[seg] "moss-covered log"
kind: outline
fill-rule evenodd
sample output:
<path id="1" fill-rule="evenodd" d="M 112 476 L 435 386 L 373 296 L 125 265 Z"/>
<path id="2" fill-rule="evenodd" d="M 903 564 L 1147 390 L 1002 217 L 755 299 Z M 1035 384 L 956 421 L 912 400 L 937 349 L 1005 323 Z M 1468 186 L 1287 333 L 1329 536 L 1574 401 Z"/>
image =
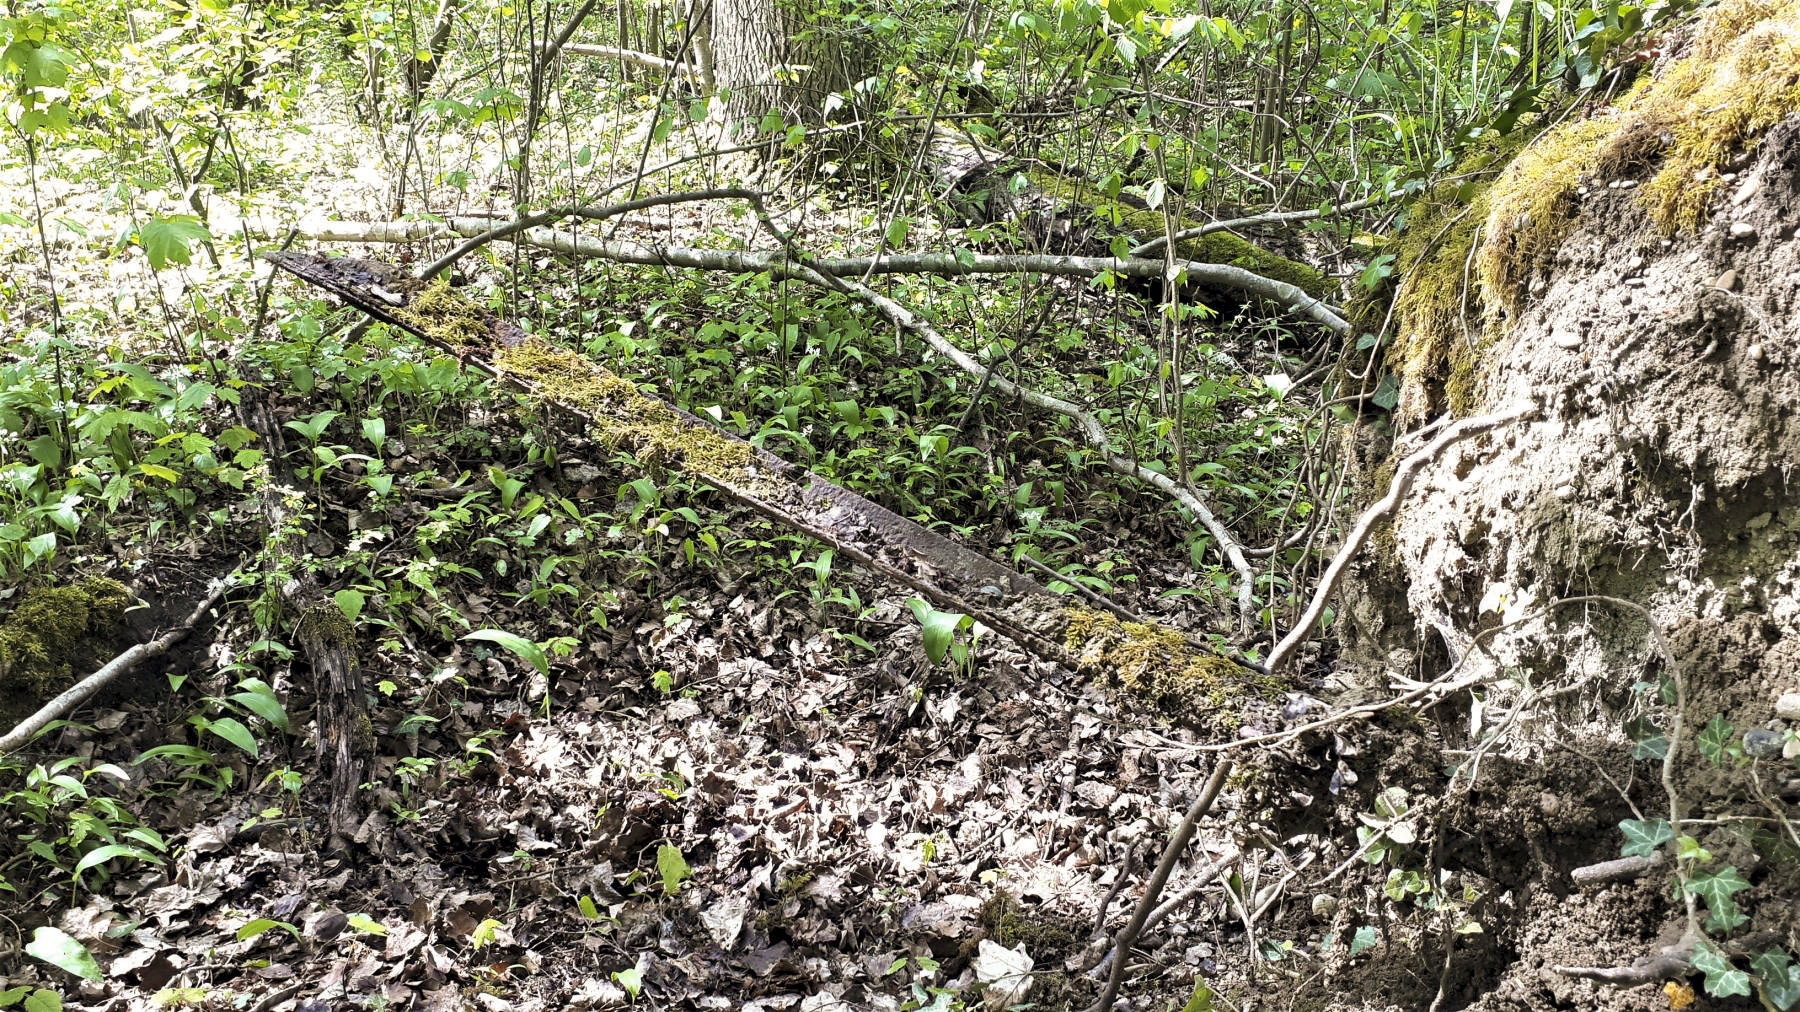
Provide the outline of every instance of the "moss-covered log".
<path id="1" fill-rule="evenodd" d="M 761 514 L 832 546 L 840 555 L 866 567 L 883 579 L 914 590 L 940 607 L 967 614 L 1037 654 L 1120 679 L 1126 686 L 1169 703 L 1193 698 L 1170 682 L 1141 678 L 1142 656 L 1170 657 L 1180 643 L 1184 686 L 1197 679 L 1227 695 L 1219 674 L 1235 671 L 1241 688 L 1259 689 L 1245 680 L 1260 677 L 1253 669 L 1161 626 L 1131 624 L 1101 628 L 1092 615 L 1034 579 L 913 522 L 651 395 L 577 354 L 533 339 L 448 290 L 415 300 L 399 292 L 422 290 L 399 279 L 387 279 L 380 265 L 279 253 L 270 260 L 387 321 L 440 344 L 440 333 L 466 339 L 494 335 L 485 347 L 461 347 L 469 360 L 533 394 L 549 407 L 578 416 L 593 436 L 632 453 L 646 468 L 678 470 L 699 478 Z M 447 318 L 461 313 L 462 324 Z"/>
<path id="2" fill-rule="evenodd" d="M 1182 217 L 1170 222 L 1162 211 L 1150 209 L 1144 201 L 1125 191 L 1109 196 L 1090 181 L 1040 164 L 1026 165 L 1010 159 L 957 130 L 943 126 L 933 137 L 931 151 L 939 183 L 952 204 L 972 225 L 1007 221 L 1022 231 L 1027 246 L 1057 256 L 1110 256 L 1118 239 L 1133 247 L 1166 234 L 1199 229 L 1202 224 Z M 1175 257 L 1186 261 L 1233 266 L 1293 286 L 1315 298 L 1323 298 L 1334 290 L 1328 279 L 1314 268 L 1271 252 L 1223 230 L 1177 241 Z M 1196 297 L 1216 308 L 1241 305 L 1243 294 L 1202 284 L 1194 286 Z"/>

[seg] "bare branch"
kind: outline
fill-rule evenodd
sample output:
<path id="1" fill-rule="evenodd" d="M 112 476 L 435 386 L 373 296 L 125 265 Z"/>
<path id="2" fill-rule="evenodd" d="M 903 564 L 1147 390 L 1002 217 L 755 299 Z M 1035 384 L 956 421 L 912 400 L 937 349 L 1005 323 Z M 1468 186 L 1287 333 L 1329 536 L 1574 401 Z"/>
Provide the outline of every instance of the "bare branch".
<path id="1" fill-rule="evenodd" d="M 1344 572 L 1368 538 L 1375 525 L 1392 513 L 1410 489 L 1418 472 L 1451 444 L 1519 420 L 1537 416 L 1540 410 L 1536 404 L 1525 404 L 1501 412 L 1462 420 L 1444 430 L 1428 444 L 1408 457 L 1398 465 L 1386 495 L 1366 511 L 1346 537 L 1343 545 L 1321 579 L 1307 608 L 1290 632 L 1270 653 L 1265 665 L 1273 672 L 1279 671 L 1310 635 Z"/>

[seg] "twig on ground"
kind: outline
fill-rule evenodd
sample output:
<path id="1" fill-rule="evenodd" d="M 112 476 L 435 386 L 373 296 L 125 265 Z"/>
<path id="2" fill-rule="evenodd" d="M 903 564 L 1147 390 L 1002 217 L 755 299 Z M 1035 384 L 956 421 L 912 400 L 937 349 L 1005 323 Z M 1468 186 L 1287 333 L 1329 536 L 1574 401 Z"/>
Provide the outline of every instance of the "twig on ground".
<path id="1" fill-rule="evenodd" d="M 1576 884 L 1588 885 L 1636 878 L 1647 872 L 1660 866 L 1663 862 L 1663 855 L 1658 852 L 1648 855 L 1637 855 L 1611 860 L 1573 869 L 1569 875 Z"/>
<path id="2" fill-rule="evenodd" d="M 1027 555 L 1021 557 L 1024 562 L 1052 578 L 1069 586 L 1080 596 L 1099 607 L 1106 610 L 1122 620 L 1148 624 L 1146 620 L 1095 591 L 1067 577 L 1033 557 Z"/>
<path id="3" fill-rule="evenodd" d="M 1139 936 L 1150 913 L 1172 873 L 1181 853 L 1195 833 L 1198 822 L 1212 806 L 1234 766 L 1233 760 L 1223 759 L 1218 765 L 1165 848 L 1160 861 L 1139 902 L 1130 921 L 1116 936 L 1112 970 L 1099 998 L 1088 1012 L 1104 1012 L 1110 1008 L 1123 979 L 1127 954 Z"/>

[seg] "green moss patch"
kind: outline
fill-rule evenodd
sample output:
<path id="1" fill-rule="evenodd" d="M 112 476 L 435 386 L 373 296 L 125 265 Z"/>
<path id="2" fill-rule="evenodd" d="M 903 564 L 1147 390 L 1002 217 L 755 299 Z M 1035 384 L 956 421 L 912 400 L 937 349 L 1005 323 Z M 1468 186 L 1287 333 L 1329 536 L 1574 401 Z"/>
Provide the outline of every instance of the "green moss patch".
<path id="1" fill-rule="evenodd" d="M 113 645 L 123 630 L 123 613 L 133 600 L 126 586 L 108 578 L 89 578 L 69 586 L 37 588 L 29 591 L 0 627 L 0 711 L 10 724 L 31 713 L 72 684 L 79 671 L 82 676 L 111 657 Z"/>
<path id="2" fill-rule="evenodd" d="M 1195 714 L 1215 710 L 1239 696 L 1280 689 L 1279 683 L 1256 684 L 1250 671 L 1234 661 L 1194 646 L 1179 631 L 1155 624 L 1123 621 L 1108 613 L 1073 607 L 1068 611 L 1064 645 L 1083 667 L 1096 669 L 1116 678 L 1127 691 L 1180 713 Z"/>
<path id="3" fill-rule="evenodd" d="M 1665 233 L 1694 229 L 1704 222 L 1723 182 L 1721 176 L 1731 159 L 1754 144 L 1761 133 L 1800 110 L 1800 4 L 1744 0 L 1710 10 L 1698 34 L 1693 53 L 1676 64 L 1662 80 L 1634 94 L 1626 110 L 1642 128 L 1666 133 L 1672 140 L 1662 167 L 1643 190 L 1643 201 Z"/>
<path id="4" fill-rule="evenodd" d="M 420 332 L 449 347 L 485 347 L 493 331 L 493 320 L 490 313 L 450 287 L 446 275 L 440 275 L 419 291 L 412 293 L 405 307 L 394 311 L 395 317 L 417 328 Z"/>
<path id="5" fill-rule="evenodd" d="M 1723 183 L 1721 173 L 1769 128 L 1800 110 L 1800 3 L 1739 0 L 1709 10 L 1696 32 L 1691 53 L 1657 78 L 1647 79 L 1602 113 L 1563 121 L 1521 148 L 1517 139 L 1472 157 L 1456 179 L 1418 200 L 1397 250 L 1402 277 L 1393 306 L 1397 337 L 1387 361 L 1401 379 L 1401 419 L 1412 423 L 1442 407 L 1463 416 L 1476 410 L 1481 359 L 1525 304 L 1533 280 L 1547 273 L 1561 244 L 1576 226 L 1579 186 L 1648 177 L 1640 197 L 1653 225 L 1665 235 L 1694 229 L 1705 222 Z M 1506 166 L 1489 185 L 1473 181 L 1499 164 Z"/>
<path id="6" fill-rule="evenodd" d="M 753 464 L 756 456 L 749 444 L 730 438 L 640 392 L 634 384 L 576 354 L 530 338 L 518 347 L 496 354 L 497 370 L 533 382 L 538 399 L 575 409 L 590 418 L 599 435 L 611 445 L 627 447 L 646 468 L 672 467 L 720 479 L 733 486 L 769 498 L 782 487 Z"/>

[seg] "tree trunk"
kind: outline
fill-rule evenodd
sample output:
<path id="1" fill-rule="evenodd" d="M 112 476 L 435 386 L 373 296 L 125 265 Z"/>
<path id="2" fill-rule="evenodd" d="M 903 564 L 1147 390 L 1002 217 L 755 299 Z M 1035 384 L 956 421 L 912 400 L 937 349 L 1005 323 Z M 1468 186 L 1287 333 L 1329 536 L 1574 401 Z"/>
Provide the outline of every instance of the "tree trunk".
<path id="1" fill-rule="evenodd" d="M 713 0 L 710 40 L 712 69 L 717 85 L 727 94 L 723 117 L 729 137 L 747 137 L 759 132 L 770 113 L 780 115 L 783 125 L 822 123 L 828 94 L 846 90 L 856 78 L 859 62 L 852 54 L 855 48 L 837 33 L 839 26 L 818 14 L 803 15 L 785 6 L 781 0 Z"/>

